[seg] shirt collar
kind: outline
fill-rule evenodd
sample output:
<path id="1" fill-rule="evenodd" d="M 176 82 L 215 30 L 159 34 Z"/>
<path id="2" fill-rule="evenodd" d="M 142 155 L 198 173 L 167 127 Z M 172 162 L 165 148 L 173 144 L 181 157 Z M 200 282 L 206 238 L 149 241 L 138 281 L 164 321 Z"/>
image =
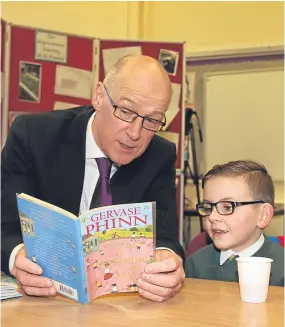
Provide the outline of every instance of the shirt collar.
<path id="1" fill-rule="evenodd" d="M 94 112 L 91 116 L 89 120 L 87 125 L 86 136 L 86 152 L 85 158 L 87 159 L 91 159 L 103 157 L 106 157 L 106 155 L 104 154 L 96 143 L 93 136 L 92 129 L 92 123 L 95 117 L 96 112 Z"/>
<path id="2" fill-rule="evenodd" d="M 249 257 L 253 255 L 255 253 L 261 248 L 263 244 L 265 239 L 263 234 L 261 234 L 260 238 L 253 244 L 251 246 L 240 252 L 235 252 L 230 249 L 225 251 L 222 251 L 221 249 L 220 256 L 220 265 L 223 265 L 227 259 L 228 260 L 232 255 L 237 255 L 241 257 Z"/>

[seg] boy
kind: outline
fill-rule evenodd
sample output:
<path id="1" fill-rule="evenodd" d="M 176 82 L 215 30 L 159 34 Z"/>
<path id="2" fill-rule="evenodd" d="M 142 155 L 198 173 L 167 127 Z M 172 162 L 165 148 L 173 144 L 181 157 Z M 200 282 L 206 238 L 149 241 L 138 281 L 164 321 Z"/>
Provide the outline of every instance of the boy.
<path id="1" fill-rule="evenodd" d="M 186 277 L 204 279 L 238 282 L 238 277 L 236 256 L 245 257 L 251 256 L 266 257 L 273 259 L 269 284 L 273 286 L 284 286 L 284 250 L 280 245 L 269 240 L 263 234 L 263 230 L 271 221 L 274 211 L 274 188 L 272 180 L 265 167 L 258 163 L 251 161 L 235 161 L 215 166 L 202 178 L 203 202 L 197 205 L 197 209 L 204 218 L 204 226 L 214 243 L 207 246 L 192 255 L 186 260 L 185 267 Z"/>

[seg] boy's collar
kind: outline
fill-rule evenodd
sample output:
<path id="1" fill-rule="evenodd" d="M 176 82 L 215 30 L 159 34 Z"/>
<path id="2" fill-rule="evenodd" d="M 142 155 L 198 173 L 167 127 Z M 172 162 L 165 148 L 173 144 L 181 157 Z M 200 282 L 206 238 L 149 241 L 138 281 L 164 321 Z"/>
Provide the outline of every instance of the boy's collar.
<path id="1" fill-rule="evenodd" d="M 249 257 L 253 255 L 255 253 L 261 248 L 263 244 L 265 239 L 263 234 L 261 234 L 260 238 L 253 244 L 251 246 L 240 252 L 235 252 L 230 249 L 225 251 L 222 251 L 221 249 L 220 256 L 220 265 L 223 265 L 227 259 L 228 260 L 232 255 L 238 255 L 241 257 Z"/>

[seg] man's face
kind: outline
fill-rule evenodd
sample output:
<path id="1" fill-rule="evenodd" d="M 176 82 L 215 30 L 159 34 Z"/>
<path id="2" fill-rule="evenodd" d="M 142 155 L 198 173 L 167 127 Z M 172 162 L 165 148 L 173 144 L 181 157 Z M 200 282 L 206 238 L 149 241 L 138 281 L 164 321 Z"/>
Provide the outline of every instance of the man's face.
<path id="1" fill-rule="evenodd" d="M 142 118 L 138 117 L 131 123 L 123 121 L 114 116 L 114 108 L 110 102 L 102 83 L 98 83 L 96 89 L 93 99 L 93 105 L 97 112 L 92 127 L 93 134 L 96 142 L 103 152 L 108 157 L 114 162 L 121 165 L 126 165 L 138 157 L 145 151 L 155 132 L 146 129 L 142 127 Z M 140 82 L 131 77 L 127 80 L 123 79 L 119 82 L 114 84 L 108 91 L 110 96 L 116 105 L 130 109 L 142 116 L 145 116 L 162 121 L 168 104 L 169 98 L 168 89 L 162 85 L 161 89 L 142 75 Z"/>
<path id="2" fill-rule="evenodd" d="M 214 207 L 210 216 L 205 217 L 204 225 L 206 230 L 209 234 L 217 248 L 225 250 L 230 249 L 236 252 L 239 252 L 253 244 L 260 236 L 260 230 L 258 227 L 258 222 L 261 216 L 262 204 L 252 204 L 248 205 L 236 207 L 231 215 L 220 215 Z M 205 202 L 215 203 L 219 201 L 233 201 L 238 202 L 253 201 L 249 188 L 243 176 L 236 177 L 220 176 L 216 176 L 205 182 L 204 193 L 203 198 Z"/>

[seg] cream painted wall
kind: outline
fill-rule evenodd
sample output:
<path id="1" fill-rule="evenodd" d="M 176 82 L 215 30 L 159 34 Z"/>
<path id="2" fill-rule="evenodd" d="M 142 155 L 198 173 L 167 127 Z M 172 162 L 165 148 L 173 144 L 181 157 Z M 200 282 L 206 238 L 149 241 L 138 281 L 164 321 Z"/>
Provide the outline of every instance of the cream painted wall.
<path id="1" fill-rule="evenodd" d="M 186 51 L 219 50 L 232 48 L 274 45 L 284 44 L 284 2 L 264 2 L 257 1 L 247 2 L 202 2 L 196 1 L 180 2 L 176 1 L 162 2 L 154 1 L 150 2 L 122 1 L 111 2 L 107 1 L 73 2 L 28 2 L 24 1 L 18 2 L 2 1 L 2 17 L 8 21 L 16 24 L 36 27 L 90 36 L 106 38 L 114 38 L 177 41 L 186 41 Z"/>
<path id="2" fill-rule="evenodd" d="M 53 30 L 61 32 L 73 33 L 92 37 L 176 41 L 186 41 L 186 51 L 218 50 L 249 47 L 276 45 L 284 44 L 284 2 L 262 2 L 258 1 L 248 2 L 200 2 L 196 1 L 180 2 L 176 1 L 168 2 L 129 2 L 125 1 L 107 2 L 100 1 L 80 2 L 17 2 L 1 1 L 2 9 L 1 16 L 8 21 L 15 24 Z M 283 234 L 283 216 L 273 220 L 269 231 L 271 235 L 278 235 Z M 284 185 L 279 183 L 276 187 L 277 202 L 284 201 Z M 188 185 L 187 190 L 187 196 L 195 201 L 195 189 Z M 194 236 L 199 230 L 198 223 L 194 218 L 192 228 Z"/>
<path id="3" fill-rule="evenodd" d="M 186 51 L 198 51 L 261 46 L 274 45 L 280 45 L 284 43 L 284 2 L 265 2 L 255 1 L 251 2 L 237 1 L 210 2 L 198 1 L 180 2 L 176 1 L 166 2 L 147 2 L 145 7 L 146 21 L 149 23 L 144 25 L 144 38 L 153 40 L 160 39 L 171 41 L 181 40 L 186 42 Z"/>
<path id="4" fill-rule="evenodd" d="M 93 37 L 112 38 L 136 38 L 138 34 L 139 22 L 138 16 L 140 3 L 134 2 L 119 1 L 113 2 L 96 1 L 84 2 L 64 2 L 58 1 L 52 2 L 24 1 L 18 2 L 2 1 L 2 12 L 1 16 L 6 20 L 17 25 L 21 25 L 35 27 L 62 32 L 76 34 Z"/>

